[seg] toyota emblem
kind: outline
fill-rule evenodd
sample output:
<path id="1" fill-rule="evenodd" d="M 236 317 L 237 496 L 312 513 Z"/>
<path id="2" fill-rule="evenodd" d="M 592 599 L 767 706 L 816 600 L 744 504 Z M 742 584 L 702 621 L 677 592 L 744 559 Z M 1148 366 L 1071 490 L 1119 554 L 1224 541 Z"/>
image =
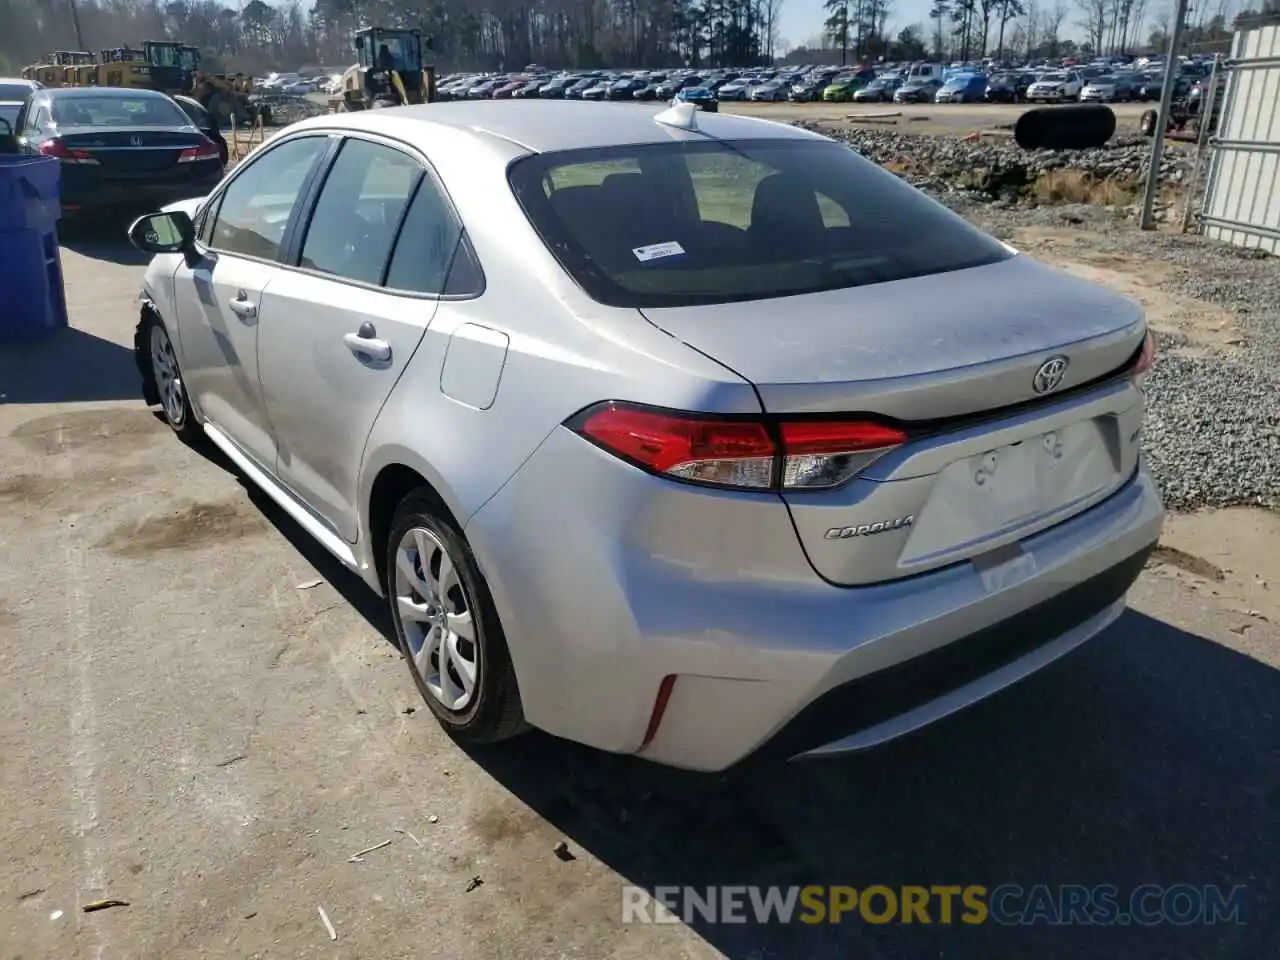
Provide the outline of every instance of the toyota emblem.
<path id="1" fill-rule="evenodd" d="M 1034 392 L 1038 394 L 1046 394 L 1060 387 L 1070 362 L 1066 356 L 1058 355 L 1048 359 L 1041 364 L 1034 375 L 1032 384 Z"/>

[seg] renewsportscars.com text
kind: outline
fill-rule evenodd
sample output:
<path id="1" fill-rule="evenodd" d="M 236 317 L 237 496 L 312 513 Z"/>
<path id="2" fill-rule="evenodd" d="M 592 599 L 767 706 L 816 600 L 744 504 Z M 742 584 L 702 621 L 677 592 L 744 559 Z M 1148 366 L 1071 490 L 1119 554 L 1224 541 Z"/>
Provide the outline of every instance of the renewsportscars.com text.
<path id="1" fill-rule="evenodd" d="M 651 892 L 644 887 L 626 886 L 622 889 L 622 922 L 627 923 L 783 923 L 958 924 L 1126 926 L 1244 924 L 1245 888 L 1181 884 L 1167 886 L 1147 884 L 1124 891 L 1113 885 L 1036 885 L 1028 887 L 1006 884 L 991 888 L 981 885 L 885 886 L 779 886 L 657 887 Z"/>

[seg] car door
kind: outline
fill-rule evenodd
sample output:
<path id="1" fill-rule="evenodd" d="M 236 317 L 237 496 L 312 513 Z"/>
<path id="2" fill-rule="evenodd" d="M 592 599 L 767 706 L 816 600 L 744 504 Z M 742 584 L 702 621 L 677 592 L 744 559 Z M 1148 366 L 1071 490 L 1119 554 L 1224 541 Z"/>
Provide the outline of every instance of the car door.
<path id="1" fill-rule="evenodd" d="M 202 417 L 260 465 L 269 469 L 275 460 L 275 440 L 260 391 L 257 357 L 259 329 L 264 319 L 261 296 L 279 269 L 279 260 L 309 178 L 332 141 L 325 134 L 291 138 L 261 149 L 218 191 L 199 218 L 197 247 L 200 255 L 193 267 L 184 262 L 174 274 L 176 331 L 187 393 Z"/>
<path id="2" fill-rule="evenodd" d="M 263 325 L 259 345 L 260 372 L 269 414 L 278 434 L 278 476 L 315 514 L 351 543 L 357 534 L 356 490 L 365 442 L 385 400 L 418 347 L 434 315 L 461 229 L 446 196 L 422 160 L 391 142 L 352 137 L 343 144 L 324 179 L 305 230 L 299 234 L 293 268 L 283 271 L 266 292 L 263 307 L 271 321 Z"/>

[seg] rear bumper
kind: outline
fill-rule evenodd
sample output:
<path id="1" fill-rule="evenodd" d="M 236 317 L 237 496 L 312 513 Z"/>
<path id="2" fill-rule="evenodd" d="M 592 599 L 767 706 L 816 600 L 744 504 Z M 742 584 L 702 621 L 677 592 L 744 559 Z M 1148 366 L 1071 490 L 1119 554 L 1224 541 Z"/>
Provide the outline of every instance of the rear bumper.
<path id="1" fill-rule="evenodd" d="M 624 465 L 562 429 L 554 433 L 506 485 L 466 526 L 504 623 L 528 720 L 548 732 L 610 751 L 635 752 L 654 761 L 699 770 L 721 770 L 758 751 L 779 756 L 860 749 L 915 729 L 1027 675 L 1104 628 L 1121 610 L 1123 596 L 1159 536 L 1164 514 L 1158 491 L 1144 468 L 1106 501 L 1021 543 L 1035 572 L 991 589 L 971 561 L 870 588 L 836 588 L 818 579 L 801 550 L 786 508 L 777 497 L 721 494 L 659 480 Z M 655 735 L 644 745 L 659 689 L 668 675 L 677 679 Z"/>
<path id="2" fill-rule="evenodd" d="M 122 208 L 154 210 L 172 202 L 207 195 L 222 179 L 223 171 L 221 167 L 210 173 L 180 181 L 146 180 L 124 181 L 87 177 L 72 179 L 64 176 L 60 194 L 61 205 L 69 210 L 81 210 L 111 208 Z"/>

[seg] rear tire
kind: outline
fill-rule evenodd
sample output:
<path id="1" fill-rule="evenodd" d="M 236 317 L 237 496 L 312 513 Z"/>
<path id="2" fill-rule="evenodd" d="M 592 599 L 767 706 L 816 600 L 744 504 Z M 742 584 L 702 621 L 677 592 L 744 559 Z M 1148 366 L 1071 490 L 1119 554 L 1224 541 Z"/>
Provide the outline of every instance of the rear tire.
<path id="1" fill-rule="evenodd" d="M 514 736 L 526 728 L 516 677 L 497 612 L 488 589 L 466 539 L 430 488 L 423 486 L 407 495 L 397 506 L 386 545 L 385 584 L 398 644 L 421 696 L 444 730 L 459 743 L 475 744 L 492 743 Z"/>

